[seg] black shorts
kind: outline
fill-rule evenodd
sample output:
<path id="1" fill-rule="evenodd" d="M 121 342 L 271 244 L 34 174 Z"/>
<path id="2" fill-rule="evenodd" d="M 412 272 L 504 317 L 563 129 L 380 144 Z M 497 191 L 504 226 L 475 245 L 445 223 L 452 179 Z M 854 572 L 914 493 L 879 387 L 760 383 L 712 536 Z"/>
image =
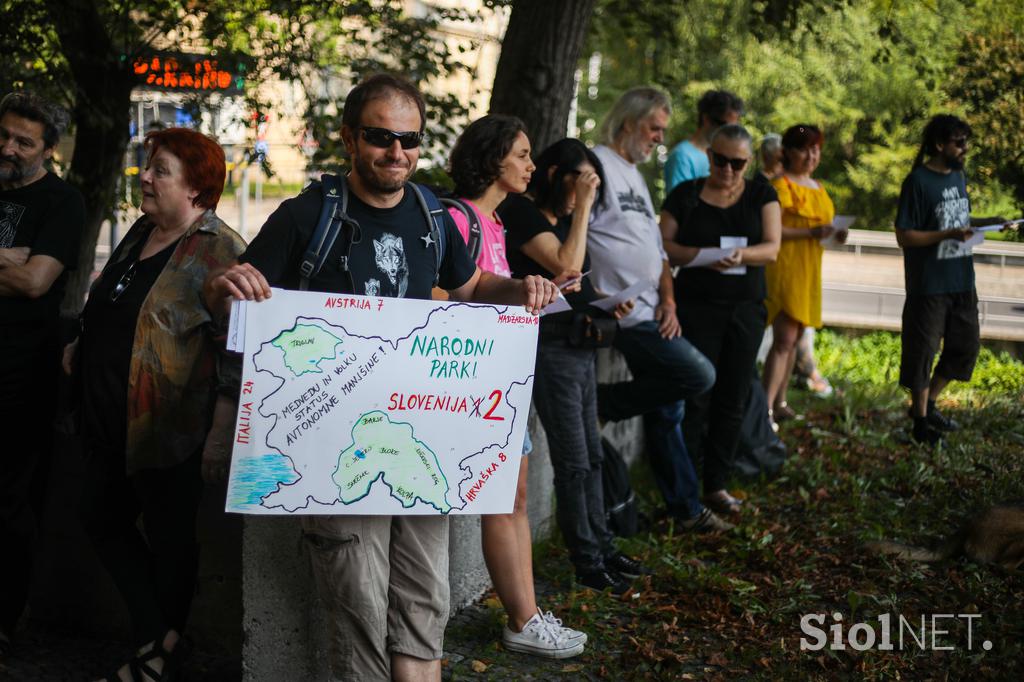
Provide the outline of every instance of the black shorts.
<path id="1" fill-rule="evenodd" d="M 970 381 L 980 348 L 980 329 L 978 315 L 978 301 L 976 291 L 929 295 L 907 295 L 902 316 L 902 351 L 899 384 L 913 391 L 926 388 L 929 384 L 935 355 L 942 340 L 942 352 L 934 372 L 948 380 Z"/>

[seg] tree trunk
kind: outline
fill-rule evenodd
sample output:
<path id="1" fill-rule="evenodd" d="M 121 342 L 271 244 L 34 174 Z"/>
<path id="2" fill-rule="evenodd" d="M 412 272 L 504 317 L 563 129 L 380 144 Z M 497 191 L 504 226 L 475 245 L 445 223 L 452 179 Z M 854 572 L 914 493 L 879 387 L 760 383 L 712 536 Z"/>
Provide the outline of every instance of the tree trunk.
<path id="1" fill-rule="evenodd" d="M 77 268 L 70 274 L 61 313 L 66 316 L 76 316 L 81 310 L 94 266 L 96 246 L 102 222 L 110 216 L 118 180 L 123 171 L 123 158 L 129 137 L 130 97 L 134 79 L 130 66 L 131 59 L 114 45 L 104 20 L 97 12 L 95 3 L 79 0 L 72 2 L 66 0 L 47 2 L 48 8 L 73 76 L 75 97 L 73 116 L 75 124 L 75 145 L 67 180 L 83 194 L 86 210 L 86 221 L 82 231 Z"/>
<path id="2" fill-rule="evenodd" d="M 575 70 L 597 0 L 517 0 L 513 5 L 509 23 L 503 42 L 491 96 L 490 112 L 519 116 L 526 125 L 533 150 L 538 151 L 566 136 L 568 119 L 573 95 Z"/>

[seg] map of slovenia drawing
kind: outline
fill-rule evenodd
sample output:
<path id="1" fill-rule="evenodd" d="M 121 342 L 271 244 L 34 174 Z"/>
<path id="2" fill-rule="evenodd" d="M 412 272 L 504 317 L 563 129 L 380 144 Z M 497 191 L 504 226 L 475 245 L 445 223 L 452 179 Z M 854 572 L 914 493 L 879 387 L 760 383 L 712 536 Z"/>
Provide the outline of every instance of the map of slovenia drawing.
<path id="1" fill-rule="evenodd" d="M 512 444 L 512 436 L 523 434 L 532 383 L 533 354 L 521 359 L 517 372 L 510 372 L 507 354 L 515 349 L 507 335 L 471 336 L 474 330 L 494 325 L 495 316 L 508 317 L 500 307 L 459 304 L 434 305 L 423 323 L 394 340 L 347 331 L 346 326 L 315 317 L 291 316 L 291 326 L 260 344 L 247 363 L 246 384 L 258 386 L 248 403 L 243 394 L 239 423 L 251 436 L 249 448 L 236 447 L 227 510 L 260 513 L 458 513 L 484 495 L 513 492 L 521 446 Z"/>

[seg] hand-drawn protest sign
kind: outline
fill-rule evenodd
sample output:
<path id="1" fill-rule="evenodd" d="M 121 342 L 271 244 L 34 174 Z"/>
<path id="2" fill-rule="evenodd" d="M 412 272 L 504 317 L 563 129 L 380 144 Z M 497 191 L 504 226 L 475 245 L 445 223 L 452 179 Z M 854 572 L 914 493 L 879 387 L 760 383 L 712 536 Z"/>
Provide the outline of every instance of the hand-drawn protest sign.
<path id="1" fill-rule="evenodd" d="M 226 511 L 256 514 L 451 514 L 511 513 L 532 391 L 538 320 L 519 307 L 335 295 L 274 289 L 271 299 L 235 305 L 229 344 L 245 351 L 242 385 L 227 498 Z"/>

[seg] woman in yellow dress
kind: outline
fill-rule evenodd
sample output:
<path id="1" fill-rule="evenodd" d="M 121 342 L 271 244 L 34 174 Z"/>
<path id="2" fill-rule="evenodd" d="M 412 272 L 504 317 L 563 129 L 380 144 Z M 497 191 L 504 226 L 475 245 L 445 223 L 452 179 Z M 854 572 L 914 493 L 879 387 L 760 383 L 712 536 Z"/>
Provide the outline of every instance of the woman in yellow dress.
<path id="1" fill-rule="evenodd" d="M 773 343 L 765 361 L 763 380 L 773 426 L 776 421 L 796 416 L 785 400 L 787 386 L 793 369 L 796 344 L 806 326 L 821 327 L 821 285 L 822 240 L 833 234 L 834 206 L 824 187 L 811 176 L 819 165 L 823 136 L 821 130 L 814 125 L 796 125 L 786 130 L 782 139 L 784 173 L 771 182 L 778 194 L 782 212 L 782 243 L 776 262 L 766 266 L 768 320 L 773 330 Z"/>

